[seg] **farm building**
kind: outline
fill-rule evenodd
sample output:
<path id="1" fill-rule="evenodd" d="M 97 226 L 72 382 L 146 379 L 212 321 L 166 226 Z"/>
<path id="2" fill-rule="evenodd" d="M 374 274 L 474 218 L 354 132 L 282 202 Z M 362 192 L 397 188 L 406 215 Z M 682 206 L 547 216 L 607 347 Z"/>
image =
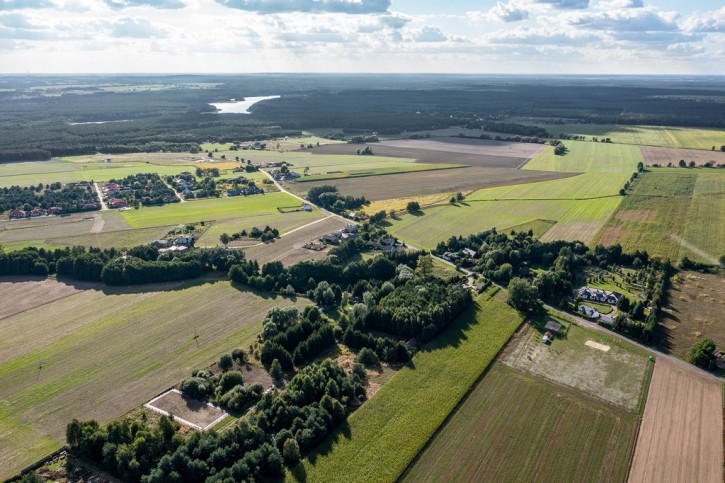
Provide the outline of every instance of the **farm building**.
<path id="1" fill-rule="evenodd" d="M 585 300 L 604 303 L 612 305 L 615 305 L 622 296 L 622 294 L 617 292 L 594 288 L 588 287 L 583 287 L 575 291 L 575 297 L 578 296 Z"/>

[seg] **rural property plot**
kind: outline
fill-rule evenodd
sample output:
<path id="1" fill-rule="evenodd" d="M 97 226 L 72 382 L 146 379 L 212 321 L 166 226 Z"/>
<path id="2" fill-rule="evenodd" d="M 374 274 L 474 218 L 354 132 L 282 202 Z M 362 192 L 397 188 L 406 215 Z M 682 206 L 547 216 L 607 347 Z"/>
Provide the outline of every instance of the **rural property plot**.
<path id="1" fill-rule="evenodd" d="M 638 417 L 570 390 L 517 372 L 497 362 L 476 385 L 410 466 L 400 481 L 407 482 L 481 481 L 624 481 L 628 467 L 634 446 Z"/>
<path id="2" fill-rule="evenodd" d="M 646 161 L 645 164 L 651 166 L 656 163 L 662 166 L 667 166 L 669 162 L 674 166 L 678 166 L 680 161 L 683 160 L 689 165 L 690 161 L 694 161 L 696 165 L 701 166 L 708 162 L 712 162 L 716 165 L 721 164 L 725 164 L 725 152 L 719 151 L 719 145 L 716 151 L 710 151 L 690 149 L 681 149 L 647 146 L 640 146 L 640 149 Z"/>
<path id="3" fill-rule="evenodd" d="M 664 358 L 657 358 L 629 476 L 629 483 L 667 482 L 698 483 L 723 482 L 723 418 L 722 383 L 692 367 L 672 362 Z"/>
<path id="4" fill-rule="evenodd" d="M 234 288 L 226 280 L 212 283 L 192 282 L 87 290 L 2 319 L 3 335 L 0 340 L 0 476 L 6 477 L 61 446 L 64 441 L 66 424 L 73 418 L 84 420 L 95 419 L 103 424 L 142 404 L 188 375 L 192 370 L 206 367 L 223 353 L 251 342 L 261 328 L 261 321 L 268 310 L 278 306 L 297 305 L 301 307 L 310 303 L 305 299 L 292 300 L 267 294 L 263 298 L 251 291 Z"/>
<path id="5" fill-rule="evenodd" d="M 229 415 L 222 409 L 211 404 L 203 402 L 187 395 L 176 389 L 172 389 L 144 404 L 144 406 L 155 411 L 168 416 L 172 416 L 174 420 L 191 427 L 200 430 L 206 430 L 211 428 Z"/>

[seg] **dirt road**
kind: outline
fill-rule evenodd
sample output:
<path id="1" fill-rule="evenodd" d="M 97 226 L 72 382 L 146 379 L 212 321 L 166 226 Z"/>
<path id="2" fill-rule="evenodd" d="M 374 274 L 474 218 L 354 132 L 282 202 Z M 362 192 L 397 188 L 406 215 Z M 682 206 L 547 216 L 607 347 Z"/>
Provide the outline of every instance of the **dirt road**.
<path id="1" fill-rule="evenodd" d="M 705 376 L 695 368 L 676 364 L 666 359 L 657 359 L 629 476 L 629 483 L 660 482 L 723 482 L 723 416 L 721 383 Z"/>
<path id="2" fill-rule="evenodd" d="M 109 209 L 105 202 L 102 194 L 97 183 L 95 181 L 93 184 L 98 197 L 99 201 L 101 205 L 101 210 L 104 211 Z"/>

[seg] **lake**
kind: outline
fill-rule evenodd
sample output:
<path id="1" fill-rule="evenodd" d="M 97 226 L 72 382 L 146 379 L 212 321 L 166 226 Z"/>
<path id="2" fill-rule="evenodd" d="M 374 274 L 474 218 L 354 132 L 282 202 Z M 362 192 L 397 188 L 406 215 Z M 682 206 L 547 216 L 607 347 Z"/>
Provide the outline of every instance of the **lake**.
<path id="1" fill-rule="evenodd" d="M 230 102 L 216 103 L 210 103 L 210 105 L 216 107 L 219 113 L 246 114 L 250 114 L 249 108 L 256 103 L 266 100 L 280 98 L 279 94 L 274 96 L 256 97 L 248 97 L 241 101 L 230 100 Z"/>

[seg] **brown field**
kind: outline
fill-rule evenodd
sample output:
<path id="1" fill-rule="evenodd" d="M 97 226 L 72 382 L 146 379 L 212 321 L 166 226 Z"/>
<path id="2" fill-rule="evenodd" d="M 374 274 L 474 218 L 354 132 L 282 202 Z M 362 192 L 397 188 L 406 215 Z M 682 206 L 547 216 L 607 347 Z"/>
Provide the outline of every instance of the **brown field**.
<path id="1" fill-rule="evenodd" d="M 649 210 L 630 210 L 624 211 L 618 214 L 619 218 L 624 221 L 646 222 L 650 222 L 655 221 L 656 214 L 656 210 L 651 209 Z"/>
<path id="2" fill-rule="evenodd" d="M 203 429 L 212 424 L 217 420 L 227 414 L 222 410 L 206 403 L 175 390 L 171 390 L 157 399 L 153 400 L 146 404 L 148 407 L 159 409 L 184 420 Z"/>
<path id="3" fill-rule="evenodd" d="M 261 244 L 245 249 L 246 259 L 256 260 L 261 264 L 272 261 L 280 261 L 287 266 L 307 259 L 318 260 L 326 256 L 328 249 L 317 251 L 302 248 L 306 243 L 317 239 L 325 234 L 344 228 L 346 223 L 340 218 L 336 216 L 331 216 L 313 224 L 286 233 L 272 242 Z"/>
<path id="4" fill-rule="evenodd" d="M 344 195 L 363 196 L 372 201 L 384 200 L 421 195 L 429 195 L 444 192 L 470 192 L 478 189 L 515 184 L 531 183 L 575 176 L 577 173 L 557 173 L 541 171 L 530 171 L 507 168 L 488 168 L 471 166 L 473 167 L 420 172 L 407 173 L 361 178 L 329 180 L 290 185 L 295 191 L 302 192 L 316 186 L 327 184 L 335 185 Z"/>
<path id="5" fill-rule="evenodd" d="M 723 482 L 723 420 L 722 383 L 692 367 L 669 361 L 661 356 L 656 363 L 629 476 L 630 483 L 651 482 Z"/>
<path id="6" fill-rule="evenodd" d="M 451 138 L 433 140 L 408 140 L 386 141 L 367 145 L 353 144 L 340 144 L 320 146 L 311 151 L 316 154 L 338 154 L 352 155 L 356 154 L 357 150 L 369 146 L 377 156 L 413 159 L 420 163 L 430 163 L 461 164 L 479 167 L 516 169 L 543 149 L 543 145 L 520 143 L 513 143 Z"/>
<path id="7" fill-rule="evenodd" d="M 661 166 L 667 166 L 669 162 L 678 167 L 679 160 L 683 160 L 689 164 L 690 161 L 695 161 L 696 165 L 700 166 L 711 161 L 716 164 L 725 164 L 725 152 L 688 149 L 669 148 L 649 146 L 640 146 L 640 150 L 645 159 L 646 165 L 651 165 L 655 163 Z"/>
<path id="8" fill-rule="evenodd" d="M 0 282 L 0 320 L 69 296 L 90 288 L 97 288 L 101 285 L 91 282 L 69 281 L 59 281 L 53 278 L 29 277 L 1 277 Z"/>
<path id="9" fill-rule="evenodd" d="M 673 282 L 669 295 L 669 302 L 662 321 L 661 339 L 657 343 L 662 349 L 679 358 L 686 359 L 690 347 L 695 343 L 704 338 L 711 338 L 721 351 L 725 346 L 725 296 L 725 277 L 720 274 L 705 274 L 694 272 L 681 272 Z"/>

